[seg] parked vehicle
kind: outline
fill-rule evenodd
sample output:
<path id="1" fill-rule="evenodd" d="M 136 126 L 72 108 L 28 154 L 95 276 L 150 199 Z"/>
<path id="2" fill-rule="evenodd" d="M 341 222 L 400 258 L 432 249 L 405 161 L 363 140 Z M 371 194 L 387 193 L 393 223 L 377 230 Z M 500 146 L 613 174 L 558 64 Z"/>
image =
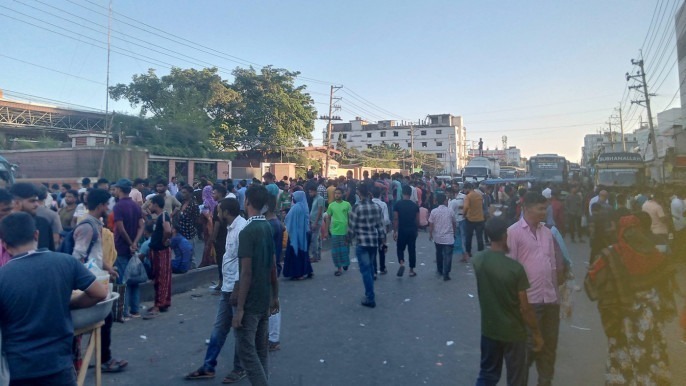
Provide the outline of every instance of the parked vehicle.
<path id="1" fill-rule="evenodd" d="M 480 157 L 473 157 L 462 171 L 462 178 L 463 182 L 479 182 L 488 179 L 500 178 L 500 165 L 498 160 L 494 158 Z"/>

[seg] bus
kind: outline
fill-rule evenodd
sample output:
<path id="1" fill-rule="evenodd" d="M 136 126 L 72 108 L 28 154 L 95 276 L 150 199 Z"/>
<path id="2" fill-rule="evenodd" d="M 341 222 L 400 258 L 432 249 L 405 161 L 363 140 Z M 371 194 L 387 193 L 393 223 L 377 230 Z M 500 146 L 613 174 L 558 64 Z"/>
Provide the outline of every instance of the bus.
<path id="1" fill-rule="evenodd" d="M 568 162 L 565 157 L 554 154 L 538 154 L 538 155 L 530 157 L 528 164 L 530 177 L 534 178 L 537 182 L 561 184 L 567 183 L 568 179 Z"/>
<path id="2" fill-rule="evenodd" d="M 623 152 L 610 152 L 600 154 L 597 159 L 595 167 L 595 182 L 596 186 L 606 188 L 630 188 L 645 185 L 645 165 L 641 155 L 637 153 Z"/>
<path id="3" fill-rule="evenodd" d="M 509 179 L 520 178 L 525 177 L 526 173 L 526 171 L 524 168 L 520 168 L 515 166 L 501 166 L 500 171 L 500 178 L 505 179 Z"/>

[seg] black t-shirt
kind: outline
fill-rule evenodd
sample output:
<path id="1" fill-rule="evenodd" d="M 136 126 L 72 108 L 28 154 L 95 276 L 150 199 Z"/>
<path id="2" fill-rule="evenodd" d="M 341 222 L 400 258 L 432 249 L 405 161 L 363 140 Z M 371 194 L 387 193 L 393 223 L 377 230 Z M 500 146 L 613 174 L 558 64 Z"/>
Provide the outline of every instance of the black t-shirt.
<path id="1" fill-rule="evenodd" d="M 217 205 L 214 210 L 213 217 L 213 221 L 214 227 L 219 227 L 214 241 L 215 251 L 224 251 L 225 249 L 226 238 L 228 233 L 227 225 L 224 221 L 219 218 L 218 214 L 219 206 Z"/>
<path id="2" fill-rule="evenodd" d="M 150 249 L 158 251 L 168 248 L 168 246 L 165 246 L 163 242 L 164 241 L 164 237 L 163 216 L 158 216 L 153 232 L 151 236 L 150 245 Z M 164 218 L 167 222 L 171 222 L 168 213 L 164 212 Z"/>
<path id="3" fill-rule="evenodd" d="M 351 204 L 349 205 L 353 206 L 356 204 L 356 200 L 357 180 L 352 179 L 348 181 L 347 185 L 349 193 L 345 200 Z"/>
<path id="4" fill-rule="evenodd" d="M 40 216 L 33 216 L 36 223 L 36 228 L 39 232 L 38 244 L 38 248 L 46 248 L 51 251 L 55 251 L 54 239 L 53 237 L 52 228 L 49 222 L 44 218 Z"/>
<path id="5" fill-rule="evenodd" d="M 403 199 L 397 203 L 394 207 L 394 212 L 398 213 L 398 231 L 412 231 L 417 232 L 417 216 L 419 212 L 419 206 L 412 201 Z"/>

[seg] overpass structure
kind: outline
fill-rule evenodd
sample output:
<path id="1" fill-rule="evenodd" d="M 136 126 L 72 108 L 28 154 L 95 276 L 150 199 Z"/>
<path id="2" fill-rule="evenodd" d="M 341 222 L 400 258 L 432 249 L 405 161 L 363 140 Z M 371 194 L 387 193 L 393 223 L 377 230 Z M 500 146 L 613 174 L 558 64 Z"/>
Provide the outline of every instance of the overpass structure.
<path id="1" fill-rule="evenodd" d="M 104 132 L 107 128 L 107 122 L 105 113 L 76 110 L 37 104 L 33 104 L 7 100 L 0 97 L 0 133 L 23 137 L 39 137 L 48 133 L 57 137 L 66 137 L 70 134 L 89 132 Z"/>

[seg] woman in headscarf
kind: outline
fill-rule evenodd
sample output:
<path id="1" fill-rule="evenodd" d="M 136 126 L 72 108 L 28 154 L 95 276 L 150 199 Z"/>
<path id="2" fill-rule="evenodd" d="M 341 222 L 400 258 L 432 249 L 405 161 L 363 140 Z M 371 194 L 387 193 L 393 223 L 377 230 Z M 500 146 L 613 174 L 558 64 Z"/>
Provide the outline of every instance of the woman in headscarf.
<path id="1" fill-rule="evenodd" d="M 641 384 L 646 385 L 671 385 L 671 375 L 664 328 L 666 323 L 676 315 L 673 293 L 673 268 L 666 256 L 657 249 L 651 237 L 650 226 L 650 217 L 645 213 L 641 212 L 633 215 L 623 217 L 619 220 L 617 242 L 610 247 L 604 249 L 589 269 L 589 278 L 596 295 L 604 331 L 608 339 L 608 359 L 606 363 L 605 385 Z"/>
<path id="2" fill-rule="evenodd" d="M 294 280 L 300 280 L 313 277 L 313 270 L 309 259 L 308 246 L 309 212 L 307 204 L 305 192 L 300 190 L 293 193 L 293 197 L 294 203 L 288 212 L 285 219 L 286 227 L 288 234 L 288 244 L 284 262 L 283 275 Z"/>
<path id="3" fill-rule="evenodd" d="M 216 264 L 216 257 L 214 248 L 214 244 L 211 239 L 213 231 L 213 214 L 218 202 L 213 198 L 213 190 L 212 185 L 208 183 L 202 190 L 203 208 L 201 214 L 201 222 L 203 234 L 204 245 L 203 256 L 199 267 L 202 267 Z"/>

